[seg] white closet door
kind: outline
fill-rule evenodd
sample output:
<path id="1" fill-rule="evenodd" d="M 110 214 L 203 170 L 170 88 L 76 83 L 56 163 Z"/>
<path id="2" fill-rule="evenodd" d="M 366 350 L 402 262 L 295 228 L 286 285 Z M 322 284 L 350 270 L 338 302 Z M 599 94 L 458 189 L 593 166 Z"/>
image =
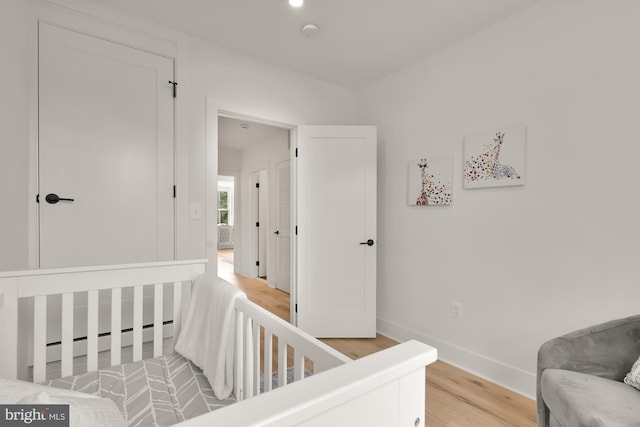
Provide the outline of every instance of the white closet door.
<path id="1" fill-rule="evenodd" d="M 173 86 L 174 60 L 69 30 L 41 23 L 39 29 L 39 214 L 40 268 L 53 267 L 142 262 L 174 259 L 174 118 Z M 73 200 L 50 203 L 53 193 L 60 198 Z"/>

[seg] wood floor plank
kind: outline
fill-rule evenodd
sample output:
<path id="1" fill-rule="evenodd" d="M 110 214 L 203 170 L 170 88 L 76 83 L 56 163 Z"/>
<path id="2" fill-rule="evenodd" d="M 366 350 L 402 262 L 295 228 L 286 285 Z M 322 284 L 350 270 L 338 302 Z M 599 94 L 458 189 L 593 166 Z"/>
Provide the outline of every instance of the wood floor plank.
<path id="1" fill-rule="evenodd" d="M 439 360 L 426 367 L 426 411 L 425 418 L 427 427 L 536 427 L 535 401 L 529 399 L 507 389 Z M 262 281 L 248 278 L 233 273 L 232 251 L 219 251 L 219 275 L 230 282 L 235 284 L 245 292 L 250 300 L 284 319 L 289 321 L 289 294 L 270 287 Z M 379 334 L 374 339 L 321 339 L 327 344 L 354 359 L 366 356 L 397 344 L 394 340 Z"/>

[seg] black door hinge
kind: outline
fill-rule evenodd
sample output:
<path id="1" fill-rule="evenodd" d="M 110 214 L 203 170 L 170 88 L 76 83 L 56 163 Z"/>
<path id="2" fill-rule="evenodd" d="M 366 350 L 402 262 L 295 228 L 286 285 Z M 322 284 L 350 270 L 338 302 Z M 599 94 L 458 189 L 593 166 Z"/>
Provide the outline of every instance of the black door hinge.
<path id="1" fill-rule="evenodd" d="M 259 227 L 260 225 L 260 223 L 258 222 L 256 222 L 256 227 Z"/>
<path id="2" fill-rule="evenodd" d="M 256 266 L 260 266 L 260 262 L 258 261 L 256 261 Z"/>
<path id="3" fill-rule="evenodd" d="M 298 304 L 295 304 L 295 311 L 297 314 L 298 310 Z"/>
<path id="4" fill-rule="evenodd" d="M 173 189 L 173 198 L 176 198 L 177 192 L 176 186 L 174 184 Z"/>
<path id="5" fill-rule="evenodd" d="M 36 197 L 36 203 L 39 203 L 39 194 L 37 194 Z"/>
<path id="6" fill-rule="evenodd" d="M 260 183 L 256 183 L 256 188 L 260 188 Z"/>
<path id="7" fill-rule="evenodd" d="M 169 83 L 173 85 L 173 98 L 176 98 L 177 96 L 177 87 L 178 83 L 174 81 L 169 81 Z"/>
<path id="8" fill-rule="evenodd" d="M 295 226 L 295 235 L 298 235 L 298 226 Z"/>
<path id="9" fill-rule="evenodd" d="M 297 159 L 298 155 L 298 148 L 296 148 L 295 151 L 295 156 Z"/>

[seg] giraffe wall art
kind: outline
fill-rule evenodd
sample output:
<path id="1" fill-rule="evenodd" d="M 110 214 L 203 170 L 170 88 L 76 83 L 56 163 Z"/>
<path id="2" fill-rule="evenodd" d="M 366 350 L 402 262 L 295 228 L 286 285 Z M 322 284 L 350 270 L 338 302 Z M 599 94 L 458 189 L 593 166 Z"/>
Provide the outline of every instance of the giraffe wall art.
<path id="1" fill-rule="evenodd" d="M 476 188 L 524 185 L 525 159 L 526 129 L 524 125 L 519 125 L 488 131 L 465 137 L 464 146 L 464 188 Z"/>
<path id="2" fill-rule="evenodd" d="M 408 204 L 414 206 L 434 206 L 451 205 L 452 201 L 452 183 L 453 155 L 446 155 L 442 156 L 425 156 L 419 159 L 409 162 L 408 197 Z"/>

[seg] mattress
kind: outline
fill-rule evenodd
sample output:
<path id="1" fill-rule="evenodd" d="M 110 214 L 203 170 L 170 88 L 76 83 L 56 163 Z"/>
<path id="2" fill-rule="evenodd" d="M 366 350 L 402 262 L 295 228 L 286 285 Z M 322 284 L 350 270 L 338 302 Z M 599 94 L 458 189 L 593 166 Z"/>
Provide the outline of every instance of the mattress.
<path id="1" fill-rule="evenodd" d="M 115 402 L 129 426 L 168 426 L 234 403 L 236 399 L 217 400 L 206 378 L 199 368 L 178 353 L 174 354 L 111 367 L 80 375 L 67 377 L 50 381 L 46 384 L 50 386 L 82 392 L 108 398 Z"/>

